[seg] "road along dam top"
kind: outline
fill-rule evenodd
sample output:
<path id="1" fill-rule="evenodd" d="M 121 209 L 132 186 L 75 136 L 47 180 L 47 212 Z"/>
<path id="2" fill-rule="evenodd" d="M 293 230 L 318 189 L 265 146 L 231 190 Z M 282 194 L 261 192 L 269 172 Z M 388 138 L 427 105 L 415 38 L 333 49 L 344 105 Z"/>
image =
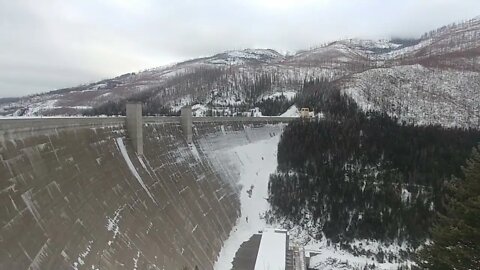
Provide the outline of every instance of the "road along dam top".
<path id="1" fill-rule="evenodd" d="M 268 138 L 274 132 L 281 132 L 283 122 L 290 119 L 213 119 L 193 119 L 193 142 L 187 144 L 179 119 L 174 117 L 144 118 L 143 131 L 143 155 L 137 155 L 128 136 L 124 117 L 111 118 L 77 118 L 10 120 L 0 120 L 0 269 L 196 269 L 212 269 L 224 242 L 228 237 L 240 214 L 240 208 L 235 163 L 223 162 L 221 152 L 227 148 Z"/>

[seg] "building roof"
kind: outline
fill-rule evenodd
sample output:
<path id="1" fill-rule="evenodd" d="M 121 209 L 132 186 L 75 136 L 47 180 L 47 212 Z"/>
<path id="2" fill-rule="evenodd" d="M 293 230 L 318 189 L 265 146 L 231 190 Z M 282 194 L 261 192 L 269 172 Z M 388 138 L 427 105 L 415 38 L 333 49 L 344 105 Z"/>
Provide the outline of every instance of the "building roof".
<path id="1" fill-rule="evenodd" d="M 287 230 L 276 229 L 268 228 L 263 231 L 258 253 L 255 265 L 255 270 L 285 270 L 286 268 Z"/>

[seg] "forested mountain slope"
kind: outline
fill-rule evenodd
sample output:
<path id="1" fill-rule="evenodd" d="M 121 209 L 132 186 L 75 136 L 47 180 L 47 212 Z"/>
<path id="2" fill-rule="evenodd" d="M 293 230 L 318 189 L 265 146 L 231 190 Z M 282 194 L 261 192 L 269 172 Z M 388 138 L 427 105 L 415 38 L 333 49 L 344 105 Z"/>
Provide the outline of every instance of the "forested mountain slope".
<path id="1" fill-rule="evenodd" d="M 205 108 L 226 107 L 240 111 L 252 108 L 266 96 L 287 91 L 296 93 L 300 90 L 305 79 L 322 78 L 329 80 L 339 80 L 339 87 L 354 98 L 363 107 L 374 108 L 397 116 L 402 120 L 419 124 L 437 123 L 448 126 L 478 127 L 478 93 L 480 62 L 480 19 L 476 18 L 465 22 L 449 25 L 430 32 L 418 39 L 369 40 L 353 39 L 340 40 L 290 55 L 283 55 L 271 49 L 249 49 L 225 52 L 209 57 L 200 58 L 104 80 L 98 82 L 26 97 L 0 104 L 0 114 L 22 116 L 47 115 L 78 115 L 86 111 L 90 114 L 122 114 L 125 100 L 136 100 L 144 103 L 144 111 L 150 114 L 169 114 L 177 112 L 181 106 L 199 104 Z M 447 107 L 443 112 L 437 109 L 443 106 Z M 270 110 L 278 114 L 278 110 Z"/>
<path id="2" fill-rule="evenodd" d="M 472 129 L 446 128 L 436 125 L 423 125 L 399 124 L 398 120 L 376 111 L 363 112 L 350 97 L 342 94 L 334 83 L 318 80 L 307 82 L 296 99 L 297 104 L 314 107 L 324 113 L 325 118 L 320 120 L 292 122 L 283 132 L 278 149 L 278 171 L 270 176 L 269 199 L 273 209 L 265 215 L 272 222 L 295 227 L 299 226 L 316 240 L 325 239 L 354 254 L 375 257 L 375 263 L 398 263 L 408 259 L 416 248 L 428 239 L 432 221 L 437 211 L 442 212 L 445 183 L 451 181 L 451 175 L 461 176 L 461 167 L 472 150 L 480 141 L 480 131 Z M 388 248 L 370 251 L 367 246 L 358 246 L 358 241 L 372 241 L 383 247 L 394 246 L 402 251 L 394 253 Z"/>

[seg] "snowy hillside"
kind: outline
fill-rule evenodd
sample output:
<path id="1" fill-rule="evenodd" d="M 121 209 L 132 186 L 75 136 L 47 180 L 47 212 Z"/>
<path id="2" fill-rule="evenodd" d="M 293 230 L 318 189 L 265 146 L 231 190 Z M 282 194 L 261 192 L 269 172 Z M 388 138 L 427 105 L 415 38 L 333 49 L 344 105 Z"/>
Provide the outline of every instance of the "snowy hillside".
<path id="1" fill-rule="evenodd" d="M 352 76 L 351 80 L 346 83 L 344 92 L 351 96 L 363 110 L 376 110 L 385 112 L 392 116 L 399 118 L 399 120 L 420 125 L 437 124 L 449 127 L 473 127 L 480 128 L 480 74 L 475 72 L 459 71 L 427 68 L 417 65 L 388 68 L 373 69 Z"/>
<path id="2" fill-rule="evenodd" d="M 267 63 L 278 62 L 282 60 L 284 56 L 277 52 L 273 50 L 269 49 L 247 49 L 240 51 L 228 51 L 224 53 L 218 54 L 212 57 L 205 59 L 207 63 L 213 64 L 228 65 L 236 65 L 249 63 Z"/>
<path id="3" fill-rule="evenodd" d="M 268 209 L 269 205 L 266 199 L 268 192 L 268 180 L 269 174 L 275 171 L 276 165 L 276 146 L 279 140 L 279 134 L 269 139 L 242 146 L 237 147 L 227 151 L 222 154 L 239 168 L 240 174 L 240 184 L 243 188 L 240 194 L 241 206 L 241 216 L 228 239 L 225 243 L 215 265 L 215 270 L 220 270 L 231 269 L 234 257 L 241 244 L 246 241 L 254 234 L 262 230 L 267 226 L 265 221 L 261 217 L 262 213 Z"/>
<path id="4" fill-rule="evenodd" d="M 427 33 L 419 39 L 403 40 L 375 40 L 347 39 L 333 42 L 308 50 L 300 51 L 293 55 L 286 56 L 270 49 L 251 49 L 228 51 L 208 57 L 195 59 L 171 65 L 128 74 L 94 83 L 26 97 L 8 102 L 0 103 L 0 115 L 32 116 L 37 115 L 77 115 L 94 108 L 93 114 L 121 114 L 126 100 L 141 101 L 149 114 L 164 114 L 166 109 L 176 111 L 186 104 L 199 104 L 207 108 L 232 106 L 246 108 L 262 98 L 277 92 L 300 92 L 304 80 L 312 78 L 341 79 L 341 88 L 353 96 L 364 108 L 387 109 L 391 114 L 400 116 L 406 121 L 420 123 L 437 123 L 449 126 L 478 126 L 478 115 L 474 103 L 478 98 L 477 92 L 478 80 L 477 74 L 480 70 L 480 19 L 476 18 L 462 23 L 452 24 Z"/>

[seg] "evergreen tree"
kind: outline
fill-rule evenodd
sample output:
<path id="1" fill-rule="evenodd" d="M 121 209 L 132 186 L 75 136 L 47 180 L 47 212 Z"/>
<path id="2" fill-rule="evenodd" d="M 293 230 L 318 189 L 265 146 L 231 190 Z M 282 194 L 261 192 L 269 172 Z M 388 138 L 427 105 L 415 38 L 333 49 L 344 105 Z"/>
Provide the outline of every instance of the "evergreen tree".
<path id="1" fill-rule="evenodd" d="M 446 210 L 444 214 L 439 214 L 437 223 L 432 230 L 432 244 L 424 248 L 419 254 L 418 262 L 421 267 L 429 269 L 436 269 L 440 270 L 445 269 L 480 269 L 480 152 L 480 148 L 474 148 L 472 155 L 467 161 L 467 166 L 463 169 L 464 175 L 464 179 L 454 179 L 454 182 L 447 188 L 446 201 Z"/>

